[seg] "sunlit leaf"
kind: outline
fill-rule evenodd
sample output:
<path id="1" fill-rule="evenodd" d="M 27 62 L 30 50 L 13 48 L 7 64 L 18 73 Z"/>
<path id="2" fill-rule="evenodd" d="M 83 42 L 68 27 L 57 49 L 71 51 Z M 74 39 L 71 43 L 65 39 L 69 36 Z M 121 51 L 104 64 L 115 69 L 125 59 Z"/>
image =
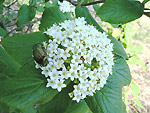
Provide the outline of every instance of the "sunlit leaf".
<path id="1" fill-rule="evenodd" d="M 107 0 L 97 11 L 97 15 L 104 21 L 114 24 L 124 24 L 126 23 L 134 20 L 141 17 L 143 15 L 144 11 L 144 5 L 139 2 L 140 1 L 119 0 Z"/>

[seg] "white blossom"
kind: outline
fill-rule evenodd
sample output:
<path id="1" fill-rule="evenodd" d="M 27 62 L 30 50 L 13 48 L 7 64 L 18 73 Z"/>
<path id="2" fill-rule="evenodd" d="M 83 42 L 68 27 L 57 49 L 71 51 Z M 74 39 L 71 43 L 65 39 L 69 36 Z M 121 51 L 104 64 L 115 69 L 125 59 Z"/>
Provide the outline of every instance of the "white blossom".
<path id="1" fill-rule="evenodd" d="M 56 89 L 60 92 L 63 88 L 67 86 L 65 82 L 65 80 L 69 79 L 75 83 L 74 87 L 73 85 L 74 90 L 73 91 L 69 93 L 70 98 L 78 102 L 83 99 L 88 95 L 93 96 L 96 90 L 99 90 L 104 87 L 110 74 L 112 74 L 112 68 L 114 64 L 113 58 L 114 56 L 112 52 L 113 50 L 113 44 L 112 44 L 110 39 L 107 38 L 107 34 L 104 32 L 102 33 L 97 30 L 94 26 L 90 25 L 87 24 L 84 18 L 85 17 L 80 17 L 73 20 L 65 20 L 64 22 L 60 23 L 57 25 L 55 24 L 46 31 L 43 33 L 45 33 L 50 36 L 48 43 L 44 42 L 44 46 L 46 50 L 47 54 L 48 64 L 46 67 L 43 67 L 36 63 L 36 68 L 39 68 L 43 71 L 41 72 L 47 79 L 47 83 L 46 87 L 50 87 L 54 89 Z M 60 7 L 60 8 L 64 13 L 67 9 L 63 7 L 62 8 L 62 3 L 59 3 Z M 68 6 L 65 7 L 69 8 Z"/>

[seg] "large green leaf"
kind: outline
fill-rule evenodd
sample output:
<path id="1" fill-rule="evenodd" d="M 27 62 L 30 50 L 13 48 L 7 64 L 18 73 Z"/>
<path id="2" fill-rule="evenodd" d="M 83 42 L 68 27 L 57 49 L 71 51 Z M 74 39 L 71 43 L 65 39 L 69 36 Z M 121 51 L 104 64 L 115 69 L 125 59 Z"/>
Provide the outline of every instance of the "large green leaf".
<path id="1" fill-rule="evenodd" d="M 4 36 L 8 33 L 7 30 L 6 30 L 0 26 L 0 36 Z"/>
<path id="2" fill-rule="evenodd" d="M 92 113 L 88 106 L 87 105 L 83 99 L 81 102 L 77 103 L 76 101 L 72 101 L 68 94 L 69 93 L 73 90 L 72 85 L 74 84 L 70 83 L 69 86 L 64 89 L 59 93 L 50 101 L 49 102 L 42 105 L 38 107 L 38 109 L 39 113 L 50 113 L 48 112 L 57 113 Z"/>
<path id="3" fill-rule="evenodd" d="M 126 106 L 124 102 L 122 102 L 123 108 L 122 109 L 122 113 L 127 113 L 126 108 Z"/>
<path id="4" fill-rule="evenodd" d="M 32 20 L 35 16 L 36 12 L 36 10 L 29 6 L 25 4 L 23 4 L 20 8 L 18 12 L 17 19 L 17 26 L 20 26 L 27 23 Z"/>
<path id="5" fill-rule="evenodd" d="M 17 76 L 13 78 L 8 79 L 0 83 L 0 102 L 1 102 L 11 107 L 21 110 L 30 107 L 28 106 L 32 106 L 37 103 L 41 103 L 45 101 L 50 100 L 57 94 L 57 90 L 52 89 L 50 88 L 46 88 L 46 82 L 45 77 L 44 77 L 41 75 L 39 70 L 35 69 L 33 62 L 29 61 L 28 63 L 21 68 L 20 72 L 18 72 Z M 32 72 L 30 71 L 31 69 L 32 71 Z"/>
<path id="6" fill-rule="evenodd" d="M 0 102 L 0 113 L 9 113 L 9 107 L 7 105 Z"/>
<path id="7" fill-rule="evenodd" d="M 40 32 L 36 32 L 36 33 L 27 34 L 23 35 L 19 35 L 11 37 L 7 37 L 2 40 L 2 44 L 4 48 L 0 48 L 0 57 L 1 65 L 0 65 L 2 72 L 5 72 L 5 73 L 0 73 L 0 78 L 3 78 L 3 80 L 0 84 L 0 102 L 1 102 L 7 105 L 12 108 L 21 110 L 26 108 L 37 103 L 44 103 L 50 100 L 57 94 L 57 90 L 54 90 L 50 88 L 46 88 L 46 80 L 44 76 L 40 73 L 40 70 L 36 69 L 35 70 L 35 65 L 32 56 L 32 46 L 36 43 L 46 41 L 48 40 L 47 36 Z M 3 74 L 8 73 L 12 74 L 16 73 L 16 77 L 10 78 L 5 79 Z M 8 72 L 5 70 L 9 68 Z M 20 70 L 17 69 L 20 68 Z M 3 50 L 5 49 L 6 51 Z"/>
<path id="8" fill-rule="evenodd" d="M 113 53 L 117 55 L 121 56 L 127 59 L 128 59 L 128 57 L 123 47 L 119 41 L 117 40 L 112 36 L 108 36 L 109 39 L 111 39 L 111 43 L 115 44 L 113 46 Z"/>
<path id="9" fill-rule="evenodd" d="M 35 33 L 21 35 L 17 35 L 12 37 L 7 37 L 2 40 L 2 42 L 1 42 L 4 48 L 11 57 L 21 65 L 22 65 L 27 61 L 32 58 L 32 47 L 35 43 L 47 41 L 49 39 L 46 35 L 41 32 L 33 32 Z"/>
<path id="10" fill-rule="evenodd" d="M 141 17 L 143 15 L 144 11 L 144 5 L 139 2 L 140 1 L 119 0 L 107 0 L 97 11 L 97 15 L 104 21 L 114 24 L 124 24 L 134 20 Z"/>
<path id="11" fill-rule="evenodd" d="M 127 64 L 125 59 L 116 57 L 114 60 L 115 62 L 113 69 L 113 75 L 111 76 L 116 76 L 118 81 L 123 85 L 121 86 L 125 86 L 129 84 L 130 84 L 131 80 L 131 76 L 129 66 L 128 68 L 128 64 Z"/>
<path id="12" fill-rule="evenodd" d="M 33 107 L 35 106 L 31 107 L 27 109 L 20 113 L 37 113 L 37 109 L 35 108 Z"/>
<path id="13" fill-rule="evenodd" d="M 49 102 L 44 104 L 40 106 L 39 107 L 38 109 L 39 113 L 50 113 L 48 112 L 57 113 L 64 113 L 69 107 L 72 101 L 68 94 L 69 93 L 73 90 L 73 83 L 71 83 L 68 85 L 69 86 L 65 88 L 59 93 L 50 101 Z"/>
<path id="14" fill-rule="evenodd" d="M 119 58 L 117 57 L 113 70 L 113 74 L 111 75 L 107 81 L 106 85 L 101 90 L 96 92 L 93 97 L 88 97 L 86 100 L 87 103 L 92 112 L 97 113 L 122 113 L 126 112 L 123 110 L 125 109 L 123 104 L 122 101 L 122 89 L 123 85 L 126 85 L 130 83 L 131 79 L 130 72 L 129 74 L 129 69 L 124 59 L 123 58 Z M 123 66 L 124 65 L 126 66 Z"/>
<path id="15" fill-rule="evenodd" d="M 91 111 L 84 100 L 80 101 L 78 104 L 76 101 L 72 101 L 71 104 L 65 113 L 93 113 Z"/>
<path id="16" fill-rule="evenodd" d="M 64 14 L 60 11 L 58 6 L 54 5 L 50 7 L 45 9 L 45 10 L 42 16 L 41 23 L 39 28 L 42 32 L 43 31 L 50 27 L 54 24 L 57 24 L 65 20 L 66 18 Z"/>
<path id="17" fill-rule="evenodd" d="M 1 75 L 0 76 L 5 75 L 6 76 L 7 75 L 11 75 L 11 76 L 15 74 L 19 69 L 21 67 L 17 62 L 16 63 L 14 59 L 12 59 L 10 55 L 0 46 L 0 71 Z"/>
<path id="18" fill-rule="evenodd" d="M 76 8 L 76 17 L 85 17 L 86 20 L 88 24 L 90 24 L 96 26 L 96 27 L 99 31 L 104 32 L 104 31 L 98 24 L 95 20 L 91 15 L 87 8 L 83 6 L 78 5 Z M 113 47 L 114 51 L 112 51 L 116 54 L 125 58 L 129 58 L 128 57 L 125 52 L 122 46 L 116 39 L 111 36 L 107 37 L 110 38 L 112 43 L 115 45 Z"/>

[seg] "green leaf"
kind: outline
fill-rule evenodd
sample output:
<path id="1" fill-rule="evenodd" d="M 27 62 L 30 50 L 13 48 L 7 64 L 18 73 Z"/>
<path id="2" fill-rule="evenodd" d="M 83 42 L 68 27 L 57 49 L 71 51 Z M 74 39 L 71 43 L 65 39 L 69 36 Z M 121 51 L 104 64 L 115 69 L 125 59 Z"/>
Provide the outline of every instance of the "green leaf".
<path id="1" fill-rule="evenodd" d="M 52 5 L 49 1 L 45 3 L 45 6 L 46 8 L 51 7 L 51 6 Z"/>
<path id="2" fill-rule="evenodd" d="M 66 110 L 67 112 L 67 110 L 70 105 L 72 101 L 68 94 L 69 93 L 73 90 L 73 83 L 71 83 L 68 85 L 69 86 L 65 88 L 60 92 L 50 101 L 49 102 L 44 104 L 40 106 L 39 107 L 38 109 L 39 113 L 50 113 L 48 112 L 57 113 L 61 113 L 59 112 L 64 113 Z"/>
<path id="3" fill-rule="evenodd" d="M 98 11 L 96 10 L 98 10 L 100 6 L 98 4 L 94 4 L 93 7 L 96 12 Z"/>
<path id="4" fill-rule="evenodd" d="M 127 64 L 125 59 L 123 58 L 116 57 L 114 60 L 115 62 L 113 69 L 113 75 L 117 77 L 117 79 L 121 82 L 122 86 L 124 86 L 129 85 L 131 81 L 131 77 L 130 70 L 128 64 Z"/>
<path id="5" fill-rule="evenodd" d="M 35 69 L 35 64 L 32 62 L 30 61 L 25 63 L 27 64 L 23 66 L 20 70 L 20 72 L 18 72 L 16 77 L 12 78 L 6 80 L 1 82 L 0 85 L 0 102 L 1 102 L 11 107 L 16 109 L 23 110 L 38 103 L 43 103 L 48 100 L 50 100 L 57 94 L 57 90 L 52 89 L 50 88 L 46 88 L 46 84 L 45 81 L 46 81 L 44 76 L 40 74 L 39 70 Z M 30 71 L 31 70 L 33 71 Z"/>
<path id="6" fill-rule="evenodd" d="M 7 105 L 0 102 L 0 113 L 9 113 L 9 107 Z"/>
<path id="7" fill-rule="evenodd" d="M 31 59 L 32 59 L 32 46 L 37 43 L 39 42 L 43 42 L 48 40 L 49 39 L 46 35 L 41 32 L 35 32 L 33 33 L 21 35 L 17 35 L 12 37 L 7 37 L 3 39 L 1 43 L 2 45 L 9 55 L 11 55 L 11 57 L 21 65 L 22 65 L 27 61 Z"/>
<path id="8" fill-rule="evenodd" d="M 17 26 L 20 26 L 29 22 L 34 18 L 36 13 L 35 9 L 32 9 L 34 8 L 27 6 L 29 5 L 23 4 L 20 8 L 18 12 L 17 19 Z"/>
<path id="9" fill-rule="evenodd" d="M 18 72 L 17 72 L 15 77 L 13 78 L 4 79 L 4 81 L 0 82 L 0 102 L 1 102 L 11 107 L 12 108 L 22 110 L 31 106 L 37 103 L 44 103 L 50 100 L 57 94 L 57 90 L 54 90 L 50 88 L 46 88 L 45 77 L 43 77 L 38 69 L 35 69 L 35 65 L 32 56 L 32 48 L 35 43 L 44 42 L 42 41 L 47 41 L 48 39 L 46 35 L 40 32 L 36 32 L 34 33 L 22 35 L 19 35 L 11 37 L 7 37 L 2 40 L 2 42 L 1 42 L 4 48 L 13 60 L 16 61 L 22 66 Z M 4 53 L 2 55 L 3 60 L 6 57 L 8 59 Z M 0 75 L 3 79 L 4 78 L 2 73 Z M 6 66 L 6 63 L 2 62 L 5 66 Z M 13 74 L 14 74 L 14 72 L 10 73 Z M 12 70 L 14 68 L 13 66 Z"/>
<path id="10" fill-rule="evenodd" d="M 150 0 L 145 0 L 141 3 L 145 4 L 150 1 Z"/>
<path id="11" fill-rule="evenodd" d="M 121 0 L 108 0 L 98 9 L 97 14 L 102 20 L 113 24 L 124 24 L 139 18 L 143 15 L 144 11 L 144 5 L 142 4 L 138 1 Z"/>
<path id="12" fill-rule="evenodd" d="M 92 16 L 89 11 L 88 8 L 87 8 L 83 6 L 78 5 L 75 10 L 76 16 L 77 17 L 85 17 L 85 21 L 86 20 L 88 24 L 96 26 L 99 31 L 103 32 L 104 31 L 98 24 Z"/>
<path id="13" fill-rule="evenodd" d="M 141 103 L 138 99 L 138 98 L 140 91 L 139 87 L 133 80 L 131 83 L 131 90 L 134 98 L 137 105 L 143 109 L 145 109 Z"/>
<path id="14" fill-rule="evenodd" d="M 52 5 L 54 6 L 49 7 L 51 8 L 46 8 L 42 16 L 41 23 L 39 28 L 42 32 L 43 31 L 50 27 L 54 24 L 57 24 L 65 20 L 66 18 L 62 12 L 60 11 L 58 6 Z"/>
<path id="15" fill-rule="evenodd" d="M 113 74 L 111 75 L 107 81 L 106 85 L 100 91 L 96 91 L 96 93 L 92 96 L 87 98 L 86 101 L 89 107 L 93 113 L 124 113 L 124 109 L 125 109 L 123 104 L 122 103 L 122 89 L 123 85 L 126 85 L 130 83 L 131 79 L 131 77 L 129 69 L 124 59 L 122 58 L 118 58 L 117 56 L 116 61 L 113 70 Z"/>
<path id="16" fill-rule="evenodd" d="M 84 100 L 80 101 L 78 104 L 76 101 L 72 101 L 71 104 L 68 109 L 65 113 L 93 113 L 91 111 Z"/>
<path id="17" fill-rule="evenodd" d="M 37 9 L 37 11 L 42 12 L 44 12 L 44 7 L 42 6 L 36 5 Z"/>
<path id="18" fill-rule="evenodd" d="M 127 106 L 128 102 L 128 97 L 130 93 L 130 90 L 126 90 L 128 91 L 124 91 L 124 102 Z"/>
<path id="19" fill-rule="evenodd" d="M 37 1 L 38 0 L 29 0 L 29 5 L 31 6 L 35 6 Z"/>
<path id="20" fill-rule="evenodd" d="M 124 49 L 123 48 L 123 47 L 120 42 L 116 40 L 113 36 L 108 36 L 109 39 L 111 39 L 111 43 L 115 44 L 113 46 L 113 53 L 117 55 L 121 56 L 127 59 L 128 59 L 128 57 Z"/>
<path id="21" fill-rule="evenodd" d="M 31 107 L 27 109 L 20 113 L 37 113 L 37 109 L 36 109 L 33 107 L 35 106 Z"/>
<path id="22" fill-rule="evenodd" d="M 19 69 L 21 66 L 7 53 L 0 45 L 0 72 L 2 76 L 4 73 L 5 77 L 7 75 L 11 75 L 11 76 L 15 74 Z"/>
<path id="23" fill-rule="evenodd" d="M 5 36 L 8 32 L 6 27 L 4 23 L 2 22 L 3 18 L 0 18 L 0 36 Z"/>
<path id="24" fill-rule="evenodd" d="M 5 36 L 7 33 L 7 31 L 0 26 L 0 36 Z"/>
<path id="25" fill-rule="evenodd" d="M 133 55 L 128 61 L 128 63 L 132 65 L 139 64 L 142 68 L 145 72 L 146 71 L 145 62 L 137 56 L 135 55 Z"/>
<path id="26" fill-rule="evenodd" d="M 96 26 L 96 27 L 99 31 L 104 32 L 104 31 L 98 24 L 95 20 L 91 15 L 89 11 L 86 7 L 78 5 L 78 7 L 77 5 L 75 12 L 76 10 L 76 17 L 85 17 L 86 20 L 88 24 Z M 112 43 L 114 44 L 113 49 L 114 47 L 114 51 L 112 51 L 116 54 L 125 58 L 129 58 L 128 57 L 125 52 L 122 46 L 116 39 L 111 36 L 107 37 L 110 38 Z"/>
<path id="27" fill-rule="evenodd" d="M 138 98 L 138 96 L 140 92 L 139 86 L 133 81 L 131 83 L 131 90 L 134 97 L 134 98 Z"/>
<path id="28" fill-rule="evenodd" d="M 57 4 L 58 2 L 58 0 L 52 0 L 53 4 Z"/>
<path id="29" fill-rule="evenodd" d="M 4 3 L 3 2 L 6 0 L 0 0 L 0 5 Z"/>
<path id="30" fill-rule="evenodd" d="M 72 20 L 72 18 L 69 12 L 64 12 L 66 13 L 63 13 L 66 18 L 66 20 Z"/>
<path id="31" fill-rule="evenodd" d="M 137 101 L 135 101 L 137 105 L 141 108 L 145 110 L 145 108 L 144 107 L 138 99 L 135 100 Z"/>
<path id="32" fill-rule="evenodd" d="M 3 5 L 0 5 L 0 14 L 4 13 L 3 12 Z"/>
<path id="33" fill-rule="evenodd" d="M 127 113 L 126 108 L 126 106 L 124 102 L 122 102 L 123 107 L 122 112 L 123 113 Z"/>

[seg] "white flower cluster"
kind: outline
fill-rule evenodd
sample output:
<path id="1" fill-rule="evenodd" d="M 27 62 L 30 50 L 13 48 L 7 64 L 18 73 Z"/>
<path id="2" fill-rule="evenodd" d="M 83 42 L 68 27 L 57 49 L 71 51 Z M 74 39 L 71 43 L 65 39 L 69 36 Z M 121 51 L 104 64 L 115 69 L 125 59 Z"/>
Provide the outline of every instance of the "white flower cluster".
<path id="1" fill-rule="evenodd" d="M 69 95 L 72 99 L 77 101 L 78 102 L 82 99 L 84 99 L 87 95 L 92 96 L 95 91 L 100 89 L 101 88 L 106 84 L 106 80 L 108 79 L 109 74 L 112 74 L 112 66 L 114 65 L 113 58 L 113 44 L 112 44 L 110 39 L 108 39 L 106 33 L 102 33 L 97 30 L 94 26 L 90 25 L 87 24 L 83 17 L 82 18 L 78 18 L 74 20 L 66 20 L 58 25 L 54 25 L 46 31 L 44 33 L 48 34 L 50 37 L 49 43 L 44 43 L 48 55 L 48 59 L 49 63 L 46 67 L 42 67 L 37 64 L 42 70 L 42 74 L 44 74 L 47 79 L 48 82 L 46 87 L 53 87 L 51 88 L 56 89 L 60 92 L 62 88 L 66 87 L 65 80 L 69 79 L 75 83 L 73 87 L 74 87 L 74 89 Z"/>
<path id="2" fill-rule="evenodd" d="M 58 1 L 59 6 L 60 4 L 59 8 L 63 13 L 68 12 L 73 12 L 71 13 L 75 14 L 75 6 L 71 5 L 68 1 L 64 1 L 62 2 Z"/>

